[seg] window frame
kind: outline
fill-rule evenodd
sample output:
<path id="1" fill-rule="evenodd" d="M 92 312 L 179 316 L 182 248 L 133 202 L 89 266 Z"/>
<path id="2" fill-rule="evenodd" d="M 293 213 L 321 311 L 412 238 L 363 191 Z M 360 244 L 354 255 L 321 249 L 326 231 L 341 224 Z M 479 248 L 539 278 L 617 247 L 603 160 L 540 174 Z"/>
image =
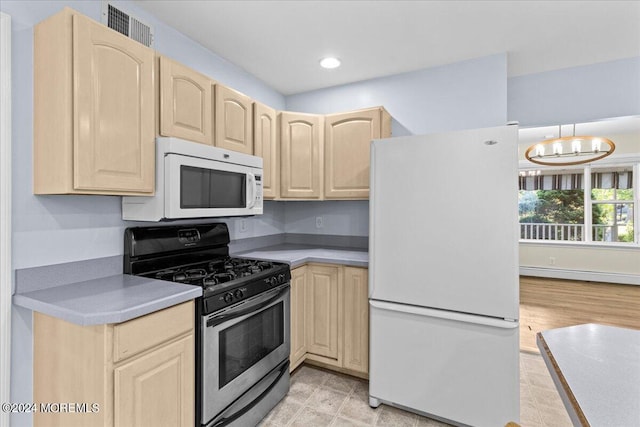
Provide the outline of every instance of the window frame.
<path id="1" fill-rule="evenodd" d="M 579 165 L 558 167 L 552 166 L 533 165 L 525 160 L 519 161 L 519 173 L 527 173 L 531 171 L 556 171 L 560 173 L 577 173 L 581 171 L 583 175 L 584 207 L 584 231 L 583 240 L 577 241 L 526 239 L 519 239 L 519 243 L 530 243 L 556 245 L 569 245 L 630 248 L 640 248 L 640 154 L 625 155 L 615 155 L 594 164 L 590 163 Z M 591 172 L 606 167 L 627 167 L 631 166 L 633 171 L 633 200 L 624 201 L 633 205 L 634 242 L 612 242 L 594 241 L 592 235 L 593 231 L 592 208 L 594 204 L 607 203 L 607 201 L 595 201 L 591 199 Z M 609 203 L 620 202 L 616 200 Z"/>

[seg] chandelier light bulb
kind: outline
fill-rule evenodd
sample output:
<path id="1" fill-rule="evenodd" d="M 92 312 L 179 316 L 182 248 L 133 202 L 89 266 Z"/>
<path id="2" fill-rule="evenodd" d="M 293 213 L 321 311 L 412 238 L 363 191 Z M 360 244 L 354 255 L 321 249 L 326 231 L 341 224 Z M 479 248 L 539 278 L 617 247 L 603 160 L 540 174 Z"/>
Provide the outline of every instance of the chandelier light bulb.
<path id="1" fill-rule="evenodd" d="M 596 153 L 600 152 L 601 148 L 602 141 L 598 138 L 594 138 L 592 141 L 592 151 Z"/>
<path id="2" fill-rule="evenodd" d="M 553 154 L 556 155 L 561 155 L 563 152 L 563 148 L 561 143 L 559 142 L 557 142 L 553 144 Z"/>
<path id="3" fill-rule="evenodd" d="M 545 149 L 544 145 L 540 144 L 537 144 L 536 146 L 536 150 L 535 152 L 537 157 L 543 157 L 545 153 Z"/>
<path id="4" fill-rule="evenodd" d="M 577 155 L 580 154 L 581 150 L 581 140 L 577 139 L 572 141 L 572 152 Z"/>

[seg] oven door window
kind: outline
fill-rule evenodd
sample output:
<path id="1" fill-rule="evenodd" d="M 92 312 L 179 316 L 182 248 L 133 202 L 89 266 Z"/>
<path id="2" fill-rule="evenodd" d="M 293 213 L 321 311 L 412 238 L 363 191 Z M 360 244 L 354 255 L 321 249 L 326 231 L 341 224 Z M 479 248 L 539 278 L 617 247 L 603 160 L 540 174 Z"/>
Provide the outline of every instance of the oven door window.
<path id="1" fill-rule="evenodd" d="M 281 302 L 219 332 L 219 388 L 221 389 L 227 384 L 240 375 L 284 343 L 284 303 Z"/>
<path id="2" fill-rule="evenodd" d="M 180 167 L 180 209 L 231 208 L 242 208 L 246 207 L 246 174 L 182 165 Z"/>

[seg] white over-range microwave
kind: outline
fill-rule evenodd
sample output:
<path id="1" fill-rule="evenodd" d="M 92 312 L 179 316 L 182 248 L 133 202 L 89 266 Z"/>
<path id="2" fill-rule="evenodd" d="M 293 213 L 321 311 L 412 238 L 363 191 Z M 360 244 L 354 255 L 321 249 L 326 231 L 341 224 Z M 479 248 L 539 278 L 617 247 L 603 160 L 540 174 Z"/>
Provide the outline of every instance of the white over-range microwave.
<path id="1" fill-rule="evenodd" d="M 122 200 L 122 214 L 124 220 L 149 221 L 177 220 L 181 219 L 256 215 L 263 213 L 263 191 L 262 187 L 263 161 L 258 157 L 170 137 L 161 137 L 156 139 L 156 191 L 154 196 L 125 196 Z"/>

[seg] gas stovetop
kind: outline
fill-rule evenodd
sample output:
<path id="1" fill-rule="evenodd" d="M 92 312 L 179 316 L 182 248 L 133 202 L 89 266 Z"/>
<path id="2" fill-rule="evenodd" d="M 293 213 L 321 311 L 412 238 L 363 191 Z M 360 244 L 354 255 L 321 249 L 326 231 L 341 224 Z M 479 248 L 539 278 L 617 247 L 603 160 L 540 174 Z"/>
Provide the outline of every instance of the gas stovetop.
<path id="1" fill-rule="evenodd" d="M 209 288 L 239 279 L 251 280 L 251 276 L 253 276 L 263 272 L 272 273 L 279 269 L 280 263 L 251 259 L 225 257 L 207 262 L 203 262 L 192 265 L 188 265 L 174 268 L 170 268 L 146 275 L 158 279 L 200 286 L 204 288 Z"/>
<path id="2" fill-rule="evenodd" d="M 261 260 L 230 257 L 228 246 L 230 240 L 226 224 L 222 223 L 171 226 L 135 227 L 125 229 L 125 242 L 124 273 L 203 287 L 203 297 L 197 301 L 204 315 L 235 304 L 278 286 L 287 284 L 291 280 L 289 264 Z"/>
<path id="3" fill-rule="evenodd" d="M 277 286 L 290 282 L 290 270 L 288 264 L 260 260 L 228 257 L 170 268 L 142 275 L 146 277 L 188 284 L 202 287 L 205 307 L 205 312 L 219 309 L 243 300 Z"/>

